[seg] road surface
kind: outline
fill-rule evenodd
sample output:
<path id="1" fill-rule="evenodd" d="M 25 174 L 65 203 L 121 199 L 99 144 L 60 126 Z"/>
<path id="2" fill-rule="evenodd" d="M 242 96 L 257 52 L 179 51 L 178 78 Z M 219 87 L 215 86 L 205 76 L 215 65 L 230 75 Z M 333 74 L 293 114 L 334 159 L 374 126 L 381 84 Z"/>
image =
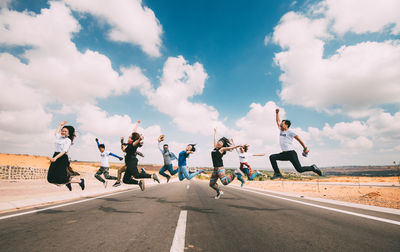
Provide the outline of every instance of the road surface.
<path id="1" fill-rule="evenodd" d="M 231 186 L 223 187 L 224 195 L 218 200 L 214 199 L 215 192 L 205 182 L 192 180 L 158 185 L 147 187 L 145 191 L 135 190 L 72 202 L 63 206 L 56 205 L 51 208 L 47 207 L 0 215 L 0 247 L 2 252 L 9 251 L 169 251 L 173 250 L 188 251 L 373 251 L 400 251 L 400 215 L 370 211 L 295 198 Z"/>

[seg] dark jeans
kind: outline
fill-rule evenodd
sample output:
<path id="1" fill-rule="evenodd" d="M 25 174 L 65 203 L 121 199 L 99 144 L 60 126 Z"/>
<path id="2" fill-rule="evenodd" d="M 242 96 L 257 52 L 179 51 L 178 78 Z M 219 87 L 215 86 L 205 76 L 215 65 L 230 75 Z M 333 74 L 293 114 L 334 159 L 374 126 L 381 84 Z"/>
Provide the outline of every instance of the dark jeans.
<path id="1" fill-rule="evenodd" d="M 178 168 L 175 170 L 173 170 L 173 165 L 171 164 L 167 165 L 165 164 L 159 171 L 159 173 L 163 176 L 169 178 L 167 177 L 171 177 L 169 175 L 164 172 L 167 170 L 171 173 L 169 174 L 173 175 L 176 174 L 178 172 Z"/>
<path id="2" fill-rule="evenodd" d="M 290 161 L 296 170 L 300 173 L 308 171 L 314 171 L 314 168 L 310 166 L 301 166 L 300 162 L 299 161 L 297 153 L 293 150 L 289 151 L 285 151 L 277 154 L 270 155 L 269 159 L 270 159 L 271 164 L 276 174 L 280 174 L 280 171 L 277 164 L 276 160 L 283 161 Z"/>
<path id="3" fill-rule="evenodd" d="M 140 173 L 139 172 L 137 167 L 138 159 L 135 157 L 125 157 L 126 170 L 123 179 L 123 183 L 128 184 L 138 184 L 138 181 L 134 179 L 132 179 L 132 176 L 137 179 L 144 178 L 151 178 L 151 174 L 145 173 L 144 172 Z"/>

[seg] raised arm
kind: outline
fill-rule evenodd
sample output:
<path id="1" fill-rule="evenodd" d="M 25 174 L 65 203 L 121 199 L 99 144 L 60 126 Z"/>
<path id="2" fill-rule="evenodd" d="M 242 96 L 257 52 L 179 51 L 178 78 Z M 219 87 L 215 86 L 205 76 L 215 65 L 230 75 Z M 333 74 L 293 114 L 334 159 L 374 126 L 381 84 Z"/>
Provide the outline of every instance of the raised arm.
<path id="1" fill-rule="evenodd" d="M 276 108 L 276 121 L 278 128 L 280 128 L 280 124 L 281 122 L 279 115 L 279 110 L 280 112 L 279 108 Z"/>
<path id="2" fill-rule="evenodd" d="M 234 140 L 235 139 L 231 138 L 231 143 L 232 141 L 233 146 L 235 146 Z M 236 151 L 239 155 L 241 153 L 239 151 L 236 147 Z"/>
<path id="3" fill-rule="evenodd" d="M 217 128 L 214 128 L 214 148 L 218 147 L 217 146 L 217 135 L 216 137 L 217 132 Z"/>
<path id="4" fill-rule="evenodd" d="M 97 144 L 98 149 L 100 144 L 98 138 L 95 138 L 96 144 L 97 142 Z"/>
<path id="5" fill-rule="evenodd" d="M 55 135 L 62 133 L 61 132 L 62 127 L 65 125 L 66 125 L 67 122 L 65 121 L 61 121 L 58 126 L 58 127 L 55 132 Z"/>
<path id="6" fill-rule="evenodd" d="M 300 143 L 303 148 L 303 151 L 307 154 L 309 151 L 305 144 L 304 143 L 300 138 L 300 137 L 296 135 L 294 138 Z"/>
<path id="7" fill-rule="evenodd" d="M 137 132 L 138 127 L 141 121 L 139 120 L 138 120 L 135 125 L 133 129 L 133 132 Z"/>
<path id="8" fill-rule="evenodd" d="M 127 144 L 124 143 L 124 137 L 121 137 L 121 149 L 124 153 L 127 145 Z"/>
<path id="9" fill-rule="evenodd" d="M 159 136 L 158 141 L 158 147 L 161 153 L 163 153 L 163 147 L 162 149 L 161 145 L 164 139 L 164 135 L 163 134 Z"/>

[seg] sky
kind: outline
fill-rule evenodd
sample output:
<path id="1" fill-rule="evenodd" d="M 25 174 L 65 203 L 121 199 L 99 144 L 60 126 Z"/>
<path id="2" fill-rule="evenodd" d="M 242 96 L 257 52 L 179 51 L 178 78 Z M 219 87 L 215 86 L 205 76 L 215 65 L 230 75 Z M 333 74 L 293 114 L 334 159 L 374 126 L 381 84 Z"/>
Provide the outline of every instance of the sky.
<path id="1" fill-rule="evenodd" d="M 0 152 L 50 156 L 53 152 L 55 130 L 60 121 L 65 120 L 77 129 L 77 137 L 68 154 L 73 160 L 96 161 L 100 159 L 94 138 L 99 138 L 106 146 L 106 150 L 123 156 L 119 146 L 119 137 L 128 137 L 137 120 L 142 120 L 138 131 L 145 136 L 143 150 L 144 156 L 139 163 L 162 164 L 162 156 L 157 147 L 157 137 L 163 133 L 172 151 L 178 154 L 188 143 L 197 143 L 197 150 L 188 161 L 188 167 L 212 166 L 210 153 L 213 147 L 213 128 L 217 128 L 218 137 L 234 138 L 237 144 L 250 144 L 249 152 L 267 156 L 250 158 L 250 164 L 256 168 L 271 170 L 268 155 L 280 152 L 279 133 L 275 120 L 275 109 L 280 108 L 281 119 L 291 119 L 292 128 L 310 149 L 309 157 L 299 159 L 305 165 L 316 164 L 321 167 L 352 165 L 385 165 L 400 161 L 400 4 L 397 0 L 374 1 L 368 0 L 280 1 L 255 1 L 114 0 L 88 0 L 30 1 L 0 0 Z M 225 167 L 236 167 L 240 163 L 234 150 L 224 157 Z M 302 150 L 300 144 L 294 143 L 299 154 Z M 290 167 L 289 163 L 281 163 L 282 167 Z"/>

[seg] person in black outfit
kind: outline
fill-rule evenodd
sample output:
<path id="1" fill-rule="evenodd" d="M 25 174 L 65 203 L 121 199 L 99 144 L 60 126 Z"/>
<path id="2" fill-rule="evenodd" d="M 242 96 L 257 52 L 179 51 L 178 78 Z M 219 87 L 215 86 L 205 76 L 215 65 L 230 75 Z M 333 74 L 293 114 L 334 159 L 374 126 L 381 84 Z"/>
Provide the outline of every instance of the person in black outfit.
<path id="1" fill-rule="evenodd" d="M 149 174 L 142 170 L 140 174 L 137 167 L 138 161 L 136 156 L 138 147 L 142 147 L 143 143 L 144 136 L 136 132 L 140 120 L 138 120 L 132 134 L 130 135 L 129 140 L 130 144 L 127 145 L 125 149 L 126 154 L 125 157 L 126 170 L 123 179 L 123 183 L 128 184 L 138 184 L 142 191 L 145 189 L 145 185 L 144 180 L 137 181 L 136 179 L 141 179 L 152 178 L 159 183 L 160 183 L 157 173 Z"/>
<path id="2" fill-rule="evenodd" d="M 233 181 L 235 177 L 234 173 L 226 177 L 222 158 L 226 153 L 228 151 L 241 147 L 241 145 L 233 146 L 227 138 L 223 137 L 217 141 L 217 130 L 215 127 L 214 132 L 214 148 L 211 154 L 214 169 L 210 179 L 209 186 L 214 189 L 217 193 L 214 199 L 219 199 L 223 193 L 218 184 L 217 183 L 218 179 L 220 179 L 223 185 L 227 185 Z"/>

